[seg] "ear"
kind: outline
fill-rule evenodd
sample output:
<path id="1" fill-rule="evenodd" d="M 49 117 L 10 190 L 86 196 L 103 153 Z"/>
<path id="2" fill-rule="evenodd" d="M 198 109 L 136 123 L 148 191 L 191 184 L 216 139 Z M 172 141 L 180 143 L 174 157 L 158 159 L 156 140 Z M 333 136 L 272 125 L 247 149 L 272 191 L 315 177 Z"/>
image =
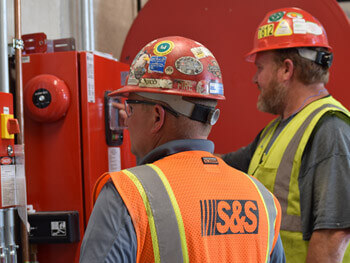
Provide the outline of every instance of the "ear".
<path id="1" fill-rule="evenodd" d="M 152 114 L 153 112 L 152 121 L 153 121 L 152 126 L 151 132 L 154 133 L 156 133 L 163 127 L 165 119 L 165 111 L 163 107 L 157 104 L 153 108 Z"/>
<path id="2" fill-rule="evenodd" d="M 279 72 L 279 76 L 281 81 L 287 81 L 291 79 L 294 73 L 294 64 L 292 60 L 290 59 L 286 59 L 283 61 L 283 65 L 280 67 Z"/>

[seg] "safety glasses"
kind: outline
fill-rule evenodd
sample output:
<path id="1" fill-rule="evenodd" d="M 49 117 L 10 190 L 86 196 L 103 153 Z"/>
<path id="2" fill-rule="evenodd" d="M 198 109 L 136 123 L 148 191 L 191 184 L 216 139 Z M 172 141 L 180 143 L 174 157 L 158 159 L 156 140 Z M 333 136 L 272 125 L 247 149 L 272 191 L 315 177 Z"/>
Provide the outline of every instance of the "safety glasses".
<path id="1" fill-rule="evenodd" d="M 140 104 L 153 105 L 157 105 L 157 104 L 164 108 L 164 110 L 168 111 L 170 113 L 176 117 L 180 116 L 179 115 L 177 112 L 170 108 L 164 105 L 157 103 L 149 101 L 141 100 L 125 100 L 124 105 L 125 103 L 125 111 L 128 117 L 130 117 L 133 113 L 133 106 L 132 108 L 131 104 Z"/>

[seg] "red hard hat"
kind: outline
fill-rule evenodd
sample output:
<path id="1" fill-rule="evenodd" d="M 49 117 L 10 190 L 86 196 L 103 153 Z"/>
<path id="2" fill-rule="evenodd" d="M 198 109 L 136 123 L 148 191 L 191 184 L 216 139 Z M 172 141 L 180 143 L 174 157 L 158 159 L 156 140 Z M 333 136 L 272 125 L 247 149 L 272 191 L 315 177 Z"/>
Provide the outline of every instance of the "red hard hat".
<path id="1" fill-rule="evenodd" d="M 132 63 L 127 80 L 127 85 L 111 93 L 110 96 L 121 95 L 125 95 L 131 92 L 140 92 L 157 93 L 190 97 L 221 100 L 225 98 L 223 94 L 223 83 L 220 68 L 217 61 L 211 52 L 201 44 L 193 40 L 187 38 L 176 36 L 166 37 L 155 40 L 147 44 L 136 56 Z"/>
<path id="2" fill-rule="evenodd" d="M 281 49 L 297 47 L 326 47 L 331 53 L 332 49 L 329 45 L 326 33 L 321 23 L 317 19 L 307 12 L 298 8 L 293 7 L 291 8 L 283 8 L 271 11 L 264 18 L 257 29 L 254 38 L 254 47 L 246 56 L 248 61 L 254 61 L 257 52 L 277 49 Z"/>

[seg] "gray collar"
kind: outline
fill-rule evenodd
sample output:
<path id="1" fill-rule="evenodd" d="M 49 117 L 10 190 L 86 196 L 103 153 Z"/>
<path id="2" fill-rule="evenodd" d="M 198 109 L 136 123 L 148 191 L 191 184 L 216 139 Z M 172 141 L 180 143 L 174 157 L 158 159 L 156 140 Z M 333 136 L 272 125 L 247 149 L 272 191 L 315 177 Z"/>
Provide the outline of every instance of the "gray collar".
<path id="1" fill-rule="evenodd" d="M 212 153 L 214 152 L 214 144 L 212 141 L 201 139 L 188 139 L 184 140 L 176 140 L 168 142 L 154 149 L 145 156 L 142 159 L 138 160 L 138 165 L 154 162 L 167 156 L 177 153 L 187 151 L 204 151 Z"/>

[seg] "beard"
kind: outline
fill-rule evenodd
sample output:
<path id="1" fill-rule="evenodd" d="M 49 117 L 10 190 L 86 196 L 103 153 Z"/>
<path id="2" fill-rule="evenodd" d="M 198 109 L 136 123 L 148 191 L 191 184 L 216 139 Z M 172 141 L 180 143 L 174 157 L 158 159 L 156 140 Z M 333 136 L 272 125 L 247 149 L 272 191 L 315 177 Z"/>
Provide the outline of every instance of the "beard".
<path id="1" fill-rule="evenodd" d="M 257 106 L 258 110 L 276 115 L 282 115 L 284 111 L 286 105 L 287 99 L 287 87 L 280 83 L 274 78 L 270 82 L 266 88 L 264 89 L 258 88 L 261 92 L 258 98 Z"/>

